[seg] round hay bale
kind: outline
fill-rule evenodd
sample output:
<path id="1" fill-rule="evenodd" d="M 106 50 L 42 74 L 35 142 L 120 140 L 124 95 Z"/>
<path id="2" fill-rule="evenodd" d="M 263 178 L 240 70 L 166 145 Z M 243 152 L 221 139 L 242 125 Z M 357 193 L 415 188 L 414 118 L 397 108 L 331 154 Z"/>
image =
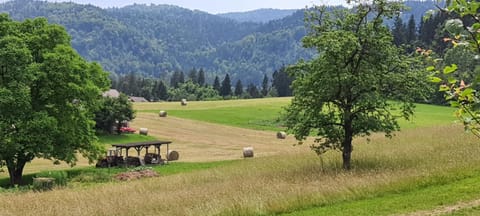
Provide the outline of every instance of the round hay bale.
<path id="1" fill-rule="evenodd" d="M 55 178 L 39 177 L 37 178 L 33 178 L 33 189 L 37 191 L 41 191 L 52 190 L 55 185 Z"/>
<path id="2" fill-rule="evenodd" d="M 159 112 L 159 116 L 162 117 L 167 117 L 167 112 L 162 110 L 162 111 Z"/>
<path id="3" fill-rule="evenodd" d="M 243 157 L 245 158 L 254 157 L 254 154 L 253 147 L 246 147 L 244 148 L 243 149 Z"/>
<path id="4" fill-rule="evenodd" d="M 187 100 L 186 99 L 182 99 L 181 101 L 181 105 L 184 106 L 188 105 L 187 104 Z"/>
<path id="5" fill-rule="evenodd" d="M 286 139 L 287 134 L 286 133 L 286 132 L 281 131 L 277 133 L 277 139 Z"/>
<path id="6" fill-rule="evenodd" d="M 179 159 L 179 154 L 178 152 L 173 150 L 169 150 L 167 154 L 167 160 L 170 161 L 175 161 Z"/>
<path id="7" fill-rule="evenodd" d="M 141 135 L 148 135 L 148 128 L 140 128 L 139 133 Z"/>

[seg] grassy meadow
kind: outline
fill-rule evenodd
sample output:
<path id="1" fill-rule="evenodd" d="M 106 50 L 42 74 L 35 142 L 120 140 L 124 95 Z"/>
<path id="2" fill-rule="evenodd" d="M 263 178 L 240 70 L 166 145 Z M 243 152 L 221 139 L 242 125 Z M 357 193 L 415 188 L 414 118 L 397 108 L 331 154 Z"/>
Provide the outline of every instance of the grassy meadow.
<path id="1" fill-rule="evenodd" d="M 140 113 L 146 112 L 158 114 L 161 109 L 167 111 L 169 115 L 177 117 L 213 123 L 258 130 L 267 130 L 276 131 L 283 128 L 279 120 L 280 116 L 284 109 L 290 102 L 291 98 L 286 97 L 284 98 L 273 98 L 245 100 L 215 101 L 199 101 L 189 102 L 187 106 L 180 106 L 179 102 L 141 103 L 135 104 L 135 109 Z M 401 127 L 406 129 L 411 128 L 450 124 L 455 120 L 454 109 L 450 108 L 423 104 L 417 104 L 416 109 L 416 113 L 411 121 L 400 120 Z"/>
<path id="2" fill-rule="evenodd" d="M 137 119 L 132 123 L 132 127 L 147 127 L 151 136 L 157 139 L 168 139 L 174 141 L 170 147 L 180 151 L 180 161 L 153 168 L 159 173 L 160 177 L 124 182 L 109 180 L 99 184 L 87 184 L 77 179 L 65 187 L 42 193 L 30 191 L 5 191 L 0 194 L 0 215 L 227 215 L 430 215 L 435 214 L 474 215 L 479 212 L 480 200 L 480 152 L 477 138 L 463 131 L 462 126 L 454 124 L 453 109 L 419 104 L 414 122 L 401 122 L 404 129 L 389 140 L 381 134 L 374 134 L 368 143 L 365 138 L 355 138 L 352 156 L 353 170 L 346 172 L 341 169 L 341 154 L 332 150 L 320 158 L 310 151 L 308 144 L 293 146 L 296 142 L 290 135 L 286 140 L 277 140 L 274 133 L 278 129 L 274 122 L 283 106 L 287 105 L 290 98 L 275 98 L 273 99 L 200 102 L 191 102 L 183 107 L 178 103 L 155 103 L 135 104 Z M 241 159 L 241 148 L 248 145 L 254 146 L 256 158 Z M 34 161 L 27 169 L 40 171 L 48 169 L 41 161 Z M 83 165 L 78 170 L 85 172 L 118 172 L 114 169 L 99 170 Z M 158 110 L 167 110 L 169 115 L 166 119 L 158 117 Z M 115 137 L 104 137 L 102 143 L 118 142 Z"/>

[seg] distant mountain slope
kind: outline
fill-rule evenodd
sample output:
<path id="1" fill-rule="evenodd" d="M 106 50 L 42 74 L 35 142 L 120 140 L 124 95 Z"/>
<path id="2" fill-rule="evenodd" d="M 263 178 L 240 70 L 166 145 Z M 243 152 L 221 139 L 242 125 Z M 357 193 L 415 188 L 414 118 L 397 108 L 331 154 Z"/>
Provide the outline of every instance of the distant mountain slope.
<path id="1" fill-rule="evenodd" d="M 401 18 L 405 21 L 409 21 L 408 20 L 413 13 L 414 16 L 417 24 L 419 24 L 423 17 L 423 16 L 428 10 L 437 9 L 435 5 L 441 5 L 445 4 L 441 2 L 440 3 L 435 0 L 422 0 L 418 1 L 406 1 L 405 4 L 407 6 L 408 10 L 402 14 Z"/>
<path id="2" fill-rule="evenodd" d="M 72 37 L 72 46 L 86 59 L 99 62 L 106 70 L 119 74 L 134 73 L 167 79 L 174 70 L 188 71 L 192 68 L 204 68 L 207 74 L 207 82 L 212 82 L 215 75 L 222 76 L 228 72 L 233 82 L 240 78 L 244 83 L 259 84 L 265 74 L 270 74 L 282 66 L 294 63 L 301 59 L 310 59 L 315 51 L 303 49 L 300 40 L 306 33 L 304 22 L 304 10 L 299 10 L 281 19 L 273 20 L 266 23 L 243 22 L 199 11 L 193 11 L 175 6 L 163 5 L 134 5 L 121 8 L 104 9 L 90 5 L 82 5 L 71 3 L 49 3 L 44 1 L 16 0 L 0 4 L 0 12 L 8 12 L 13 19 L 20 20 L 41 16 L 46 17 L 50 21 L 64 26 Z M 433 1 L 412 3 L 412 13 L 422 13 L 433 6 Z M 415 14 L 416 19 L 420 19 L 423 14 Z M 404 15 L 406 20 L 410 15 L 408 11 Z"/>
<path id="3" fill-rule="evenodd" d="M 257 9 L 259 10 L 255 10 L 246 12 L 236 12 L 217 14 L 219 16 L 232 19 L 241 22 L 245 22 L 266 23 L 270 21 L 282 19 L 290 15 L 291 15 L 299 9 L 289 9 L 285 10 L 279 9 Z"/>

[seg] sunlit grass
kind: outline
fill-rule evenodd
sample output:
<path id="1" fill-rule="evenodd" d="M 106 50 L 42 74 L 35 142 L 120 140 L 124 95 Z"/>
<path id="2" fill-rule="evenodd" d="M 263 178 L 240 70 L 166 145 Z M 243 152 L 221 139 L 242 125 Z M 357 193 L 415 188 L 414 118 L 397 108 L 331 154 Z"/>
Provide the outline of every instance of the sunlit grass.
<path id="1" fill-rule="evenodd" d="M 140 112 L 146 112 L 157 113 L 161 110 L 166 110 L 169 115 L 177 117 L 214 123 L 238 127 L 260 130 L 268 130 L 275 131 L 281 129 L 281 126 L 279 122 L 280 114 L 285 106 L 289 104 L 291 98 L 268 98 L 264 99 L 238 100 L 216 101 L 199 101 L 191 102 L 186 106 L 182 106 L 176 102 L 140 104 L 135 104 L 135 108 Z"/>
<path id="2" fill-rule="evenodd" d="M 339 152 L 330 152 L 320 159 L 313 153 L 284 153 L 276 156 L 248 159 L 212 166 L 206 169 L 188 172 L 181 171 L 176 174 L 163 175 L 160 167 L 160 177 L 122 183 L 116 182 L 77 188 L 69 188 L 43 193 L 24 192 L 26 193 L 0 194 L 0 215 L 112 215 L 263 215 L 287 213 L 309 209 L 319 207 L 327 209 L 318 212 L 333 212 L 338 215 L 347 215 L 357 209 L 360 215 L 383 215 L 391 213 L 403 213 L 434 208 L 440 205 L 448 205 L 464 200 L 476 199 L 480 181 L 480 149 L 476 138 L 463 132 L 462 127 L 448 126 L 403 131 L 391 140 L 379 135 L 373 136 L 370 143 L 358 138 L 354 145 L 353 160 L 354 170 L 347 172 L 342 170 Z M 374 204 L 378 201 L 380 206 L 376 209 Z M 432 197 L 428 195 L 440 195 Z"/>
<path id="3" fill-rule="evenodd" d="M 166 166 L 154 167 L 161 177 L 125 182 L 109 181 L 98 184 L 84 184 L 85 177 L 65 188 L 43 193 L 26 192 L 18 193 L 0 193 L 0 215 L 227 215 L 264 215 L 281 214 L 314 215 L 386 215 L 394 213 L 406 213 L 434 209 L 439 206 L 480 198 L 480 168 L 480 150 L 477 138 L 464 132 L 461 126 L 451 124 L 455 119 L 451 108 L 418 104 L 414 123 L 400 122 L 404 130 L 397 133 L 393 139 L 387 139 L 381 134 L 374 134 L 369 142 L 362 138 L 355 139 L 352 157 L 353 170 L 347 172 L 342 169 L 340 153 L 331 151 L 320 158 L 311 150 L 293 151 L 308 146 L 292 147 L 290 143 L 276 140 L 273 133 L 243 130 L 222 126 L 227 125 L 265 130 L 275 130 L 275 125 L 270 123 L 290 100 L 289 98 L 272 98 L 271 99 L 201 102 L 192 102 L 183 107 L 178 103 L 155 103 L 135 104 L 140 116 L 132 125 L 150 128 L 155 139 L 168 135 L 168 139 L 179 139 L 172 145 L 180 149 L 182 157 L 193 154 L 200 158 L 208 160 L 214 155 L 239 153 L 243 145 L 256 145 L 256 158 L 248 159 L 195 163 L 176 162 Z M 106 144 L 137 141 L 138 138 L 151 138 L 128 134 L 125 139 L 116 137 L 102 137 L 101 142 Z M 82 171 L 112 175 L 125 169 L 96 169 L 90 166 L 86 168 L 75 168 L 79 177 Z M 159 110 L 167 110 L 170 116 L 199 120 L 191 121 L 175 118 L 160 118 L 156 115 Z M 37 172 L 48 168 L 36 165 L 29 167 L 29 173 Z M 261 155 L 272 149 L 280 149 L 273 154 Z M 203 125 L 202 121 L 216 123 L 221 125 Z M 477 210 L 465 210 L 467 214 Z M 179 130 L 169 130 L 172 126 Z M 180 139 L 189 135 L 190 139 Z"/>

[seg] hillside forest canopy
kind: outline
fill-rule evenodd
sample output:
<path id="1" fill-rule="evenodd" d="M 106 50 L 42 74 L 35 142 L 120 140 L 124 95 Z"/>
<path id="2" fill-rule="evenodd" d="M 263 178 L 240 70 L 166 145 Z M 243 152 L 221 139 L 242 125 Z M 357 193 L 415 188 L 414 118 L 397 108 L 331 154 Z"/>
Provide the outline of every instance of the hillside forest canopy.
<path id="1" fill-rule="evenodd" d="M 299 10 L 279 19 L 262 22 L 244 22 L 219 15 L 214 15 L 199 11 L 194 11 L 170 5 L 145 5 L 137 4 L 125 7 L 104 9 L 88 5 L 81 5 L 73 3 L 53 3 L 44 1 L 16 0 L 0 4 L 0 12 L 8 13 L 15 20 L 38 17 L 45 17 L 51 22 L 64 26 L 72 37 L 72 46 L 86 60 L 99 62 L 105 70 L 110 72 L 112 80 L 132 73 L 140 77 L 163 80 L 166 85 L 177 70 L 186 74 L 193 69 L 204 69 L 206 83 L 212 85 L 216 76 L 223 80 L 228 73 L 233 85 L 239 80 L 246 88 L 251 83 L 260 89 L 265 73 L 271 80 L 274 72 L 301 59 L 310 60 L 315 54 L 315 50 L 302 47 L 301 39 L 307 34 L 304 22 L 304 10 Z M 435 9 L 435 1 L 404 1 L 410 9 L 404 11 L 400 17 L 401 21 L 406 23 L 412 16 L 416 27 L 414 39 L 410 33 L 408 41 L 404 40 L 406 44 L 431 45 L 437 46 L 441 39 L 434 35 L 437 31 L 438 23 L 423 23 L 422 18 L 426 10 Z M 394 20 L 387 20 L 387 25 L 392 26 Z M 262 16 L 269 17 L 269 11 L 265 11 Z M 431 26 L 427 29 L 423 26 Z"/>

